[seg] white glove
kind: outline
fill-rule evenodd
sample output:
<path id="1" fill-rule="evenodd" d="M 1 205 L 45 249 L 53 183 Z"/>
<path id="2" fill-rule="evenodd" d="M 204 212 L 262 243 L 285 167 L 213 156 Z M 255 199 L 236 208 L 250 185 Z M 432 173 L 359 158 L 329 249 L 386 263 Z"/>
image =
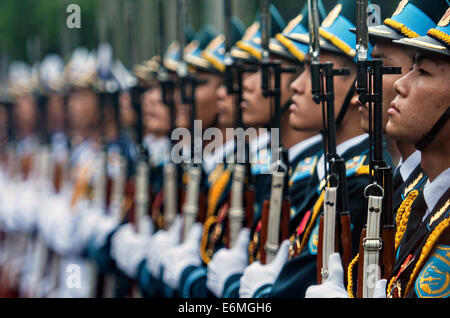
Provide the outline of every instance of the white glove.
<path id="1" fill-rule="evenodd" d="M 386 292 L 386 288 L 387 280 L 385 279 L 380 279 L 382 280 L 378 280 L 375 286 L 374 292 L 373 294 L 373 298 L 387 298 Z"/>
<path id="2" fill-rule="evenodd" d="M 344 286 L 344 271 L 341 262 L 341 258 L 339 253 L 334 253 L 329 256 L 329 277 L 320 285 L 313 285 L 309 287 L 306 292 L 305 298 L 349 298 L 348 294 Z"/>
<path id="3" fill-rule="evenodd" d="M 201 266 L 200 249 L 200 243 L 203 230 L 203 223 L 194 223 L 191 228 L 185 241 L 181 244 L 170 249 L 163 255 L 162 264 L 164 266 L 163 281 L 171 288 L 175 290 L 178 289 L 180 279 L 183 272 L 188 266 Z"/>
<path id="4" fill-rule="evenodd" d="M 259 261 L 254 262 L 246 268 L 240 280 L 240 284 L 239 295 L 240 298 L 251 298 L 259 288 L 265 285 L 274 283 L 282 268 L 287 261 L 288 260 L 290 243 L 289 240 L 285 240 L 280 247 L 275 258 L 271 263 L 266 265 L 262 265 Z"/>
<path id="5" fill-rule="evenodd" d="M 13 216 L 14 227 L 18 230 L 22 232 L 31 232 L 35 224 L 37 210 L 42 202 L 43 197 L 39 197 L 37 186 L 39 184 L 30 180 L 20 184 L 20 188 L 17 189 L 16 204 L 15 212 Z"/>
<path id="6" fill-rule="evenodd" d="M 87 220 L 79 225 L 84 226 L 88 221 L 90 224 L 94 225 L 92 234 L 87 233 L 83 236 L 89 239 L 93 237 L 95 240 L 95 246 L 100 247 L 105 246 L 108 235 L 119 225 L 120 221 L 115 217 L 111 215 L 106 215 L 92 211 L 88 211 L 96 216 L 90 218 L 89 214 L 83 218 Z"/>
<path id="7" fill-rule="evenodd" d="M 240 232 L 234 247 L 230 249 L 223 248 L 217 251 L 213 256 L 207 267 L 207 288 L 217 297 L 222 297 L 224 286 L 228 278 L 235 274 L 243 273 L 248 263 L 248 246 L 250 239 L 250 230 L 244 227 Z"/>
<path id="8" fill-rule="evenodd" d="M 147 235 L 136 234 L 133 224 L 127 223 L 119 228 L 116 233 L 112 236 L 111 243 L 111 255 L 113 259 L 115 259 L 117 266 L 127 275 L 131 278 L 135 277 L 137 272 L 137 268 L 141 261 L 144 259 L 146 251 L 146 246 L 151 242 L 151 237 Z"/>
<path id="9" fill-rule="evenodd" d="M 158 278 L 160 275 L 161 262 L 163 253 L 168 249 L 173 246 L 178 245 L 181 237 L 182 219 L 178 214 L 171 227 L 168 231 L 164 230 L 161 230 L 151 237 L 151 241 L 148 247 L 146 257 L 147 263 L 147 267 L 153 276 L 153 277 Z"/>

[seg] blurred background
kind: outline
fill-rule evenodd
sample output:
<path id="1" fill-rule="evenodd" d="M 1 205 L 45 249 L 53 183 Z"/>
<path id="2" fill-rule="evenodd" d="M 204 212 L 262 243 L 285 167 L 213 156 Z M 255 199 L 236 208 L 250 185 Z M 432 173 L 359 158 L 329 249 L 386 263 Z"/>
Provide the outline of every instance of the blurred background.
<path id="1" fill-rule="evenodd" d="M 156 1 L 144 0 L 0 0 L 0 56 L 9 60 L 23 60 L 32 64 L 50 53 L 57 53 L 67 62 L 74 49 L 79 46 L 83 46 L 91 50 L 97 48 L 99 42 L 108 42 L 113 46 L 115 54 L 129 69 L 135 63 L 148 59 L 156 54 L 156 38 L 158 23 L 156 5 Z M 223 0 L 190 0 L 188 19 L 197 31 L 205 22 L 211 24 L 219 31 L 223 31 Z M 258 0 L 233 0 L 234 13 L 248 26 L 254 19 L 259 2 Z M 176 29 L 176 0 L 166 0 L 164 16 L 166 23 L 166 44 L 175 39 Z M 306 0 L 272 0 L 287 21 L 295 17 Z M 70 29 L 66 27 L 66 20 L 70 13 L 66 13 L 66 8 L 71 4 L 76 4 L 80 6 L 81 12 L 81 29 Z M 371 2 L 390 7 L 386 12 L 393 12 L 398 1 L 379 0 Z M 325 1 L 326 10 L 331 10 L 329 5 L 332 1 Z"/>

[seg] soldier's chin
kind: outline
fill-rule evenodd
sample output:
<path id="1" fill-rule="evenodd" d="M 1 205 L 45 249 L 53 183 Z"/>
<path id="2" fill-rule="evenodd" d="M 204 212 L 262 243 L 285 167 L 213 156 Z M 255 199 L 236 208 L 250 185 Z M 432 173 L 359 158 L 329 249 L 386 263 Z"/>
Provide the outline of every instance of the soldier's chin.
<path id="1" fill-rule="evenodd" d="M 291 112 L 290 116 L 289 117 L 289 126 L 294 129 L 297 130 L 303 130 L 305 129 L 305 125 L 302 122 L 295 114 Z"/>
<path id="2" fill-rule="evenodd" d="M 187 120 L 187 119 L 182 118 L 184 119 L 177 119 L 176 122 L 176 127 L 181 128 L 189 128 L 189 124 Z"/>
<path id="3" fill-rule="evenodd" d="M 219 114 L 218 119 L 218 125 L 221 127 L 230 127 L 230 128 L 234 126 L 233 121 L 228 118 L 224 117 L 226 116 L 220 116 Z"/>
<path id="4" fill-rule="evenodd" d="M 401 141 L 406 142 L 404 141 L 409 141 L 407 137 L 403 134 L 401 130 L 401 126 L 396 123 L 391 119 L 390 119 L 387 124 L 386 127 L 386 134 L 390 137 L 394 139 L 394 140 Z"/>
<path id="5" fill-rule="evenodd" d="M 369 133 L 369 125 L 368 118 L 365 116 L 361 115 L 361 119 L 360 122 L 361 128 L 365 133 Z"/>

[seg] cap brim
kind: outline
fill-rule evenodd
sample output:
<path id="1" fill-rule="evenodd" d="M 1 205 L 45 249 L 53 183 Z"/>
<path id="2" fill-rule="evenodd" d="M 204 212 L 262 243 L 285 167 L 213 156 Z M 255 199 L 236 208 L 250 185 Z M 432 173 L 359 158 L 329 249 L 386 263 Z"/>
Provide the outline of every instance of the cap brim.
<path id="1" fill-rule="evenodd" d="M 324 38 L 320 36 L 320 49 L 330 51 L 334 53 L 343 54 L 345 54 L 335 46 L 330 42 Z M 285 35 L 285 36 L 290 39 L 294 41 L 300 42 L 309 45 L 309 34 L 307 33 L 302 34 L 296 33 L 291 33 L 293 34 Z"/>
<path id="2" fill-rule="evenodd" d="M 417 49 L 440 54 L 450 56 L 449 48 L 437 40 L 433 38 L 428 36 L 413 38 L 405 38 L 398 40 L 392 41 L 398 44 L 403 45 Z"/>
<path id="3" fill-rule="evenodd" d="M 391 28 L 390 27 L 383 24 L 379 24 L 381 25 L 373 26 L 369 27 L 368 30 L 369 36 L 376 39 L 377 38 L 381 38 L 391 40 L 398 40 L 404 38 L 404 35 Z M 356 34 L 356 28 L 349 28 L 351 32 Z"/>
<path id="4" fill-rule="evenodd" d="M 282 45 L 280 43 L 277 39 L 271 37 L 269 45 L 269 50 L 271 54 L 274 54 L 280 56 L 280 57 L 296 63 L 300 62 Z"/>

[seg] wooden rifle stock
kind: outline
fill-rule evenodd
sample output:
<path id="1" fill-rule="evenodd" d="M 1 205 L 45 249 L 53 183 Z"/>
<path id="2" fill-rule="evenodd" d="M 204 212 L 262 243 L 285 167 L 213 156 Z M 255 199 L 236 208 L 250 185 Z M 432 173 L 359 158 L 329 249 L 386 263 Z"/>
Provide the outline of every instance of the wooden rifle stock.
<path id="1" fill-rule="evenodd" d="M 269 214 L 270 206 L 270 202 L 267 198 L 263 203 L 261 218 L 261 222 L 260 239 L 259 243 L 260 259 L 261 264 L 266 264 L 266 256 L 265 245 L 267 240 L 268 232 Z"/>
<path id="2" fill-rule="evenodd" d="M 395 230 L 393 226 L 386 226 L 382 228 L 382 233 L 383 247 L 381 253 L 381 277 L 387 279 L 391 275 L 395 261 Z"/>
<path id="3" fill-rule="evenodd" d="M 289 238 L 289 230 L 290 212 L 291 204 L 290 200 L 283 200 L 281 212 L 281 220 L 280 224 L 281 234 L 281 242 Z"/>
<path id="4" fill-rule="evenodd" d="M 341 228 L 340 237 L 340 241 L 342 250 L 341 253 L 342 259 L 342 263 L 344 270 L 344 283 L 346 286 L 348 277 L 347 278 L 347 273 L 346 269 L 347 269 L 352 259 L 352 241 L 351 224 L 351 220 L 350 213 L 342 213 L 340 216 L 340 224 Z"/>
<path id="5" fill-rule="evenodd" d="M 245 222 L 245 227 L 250 229 L 253 223 L 254 215 L 254 190 L 252 189 L 248 189 L 248 188 L 243 192 L 245 192 L 244 196 L 245 200 L 245 213 L 246 217 Z"/>
<path id="6" fill-rule="evenodd" d="M 317 249 L 317 280 L 318 284 L 322 284 L 322 277 L 321 270 L 323 266 L 323 262 L 322 258 L 323 252 L 323 238 L 324 222 L 324 218 L 323 214 L 320 215 L 319 224 L 318 238 Z"/>
<path id="7" fill-rule="evenodd" d="M 207 200 L 207 196 L 204 192 L 200 192 L 199 195 L 199 204 L 198 209 L 197 222 L 204 223 L 206 219 L 206 210 Z"/>
<path id="8" fill-rule="evenodd" d="M 363 296 L 363 271 L 364 266 L 363 257 L 364 253 L 363 242 L 366 236 L 366 228 L 363 228 L 360 239 L 359 248 L 359 258 L 357 276 L 358 277 L 357 284 L 357 298 L 362 298 Z"/>
<path id="9" fill-rule="evenodd" d="M 55 193 L 59 193 L 62 187 L 64 172 L 63 164 L 61 163 L 56 163 L 54 164 L 53 173 L 53 180 L 52 178 L 53 186 L 53 190 L 54 188 Z"/>

